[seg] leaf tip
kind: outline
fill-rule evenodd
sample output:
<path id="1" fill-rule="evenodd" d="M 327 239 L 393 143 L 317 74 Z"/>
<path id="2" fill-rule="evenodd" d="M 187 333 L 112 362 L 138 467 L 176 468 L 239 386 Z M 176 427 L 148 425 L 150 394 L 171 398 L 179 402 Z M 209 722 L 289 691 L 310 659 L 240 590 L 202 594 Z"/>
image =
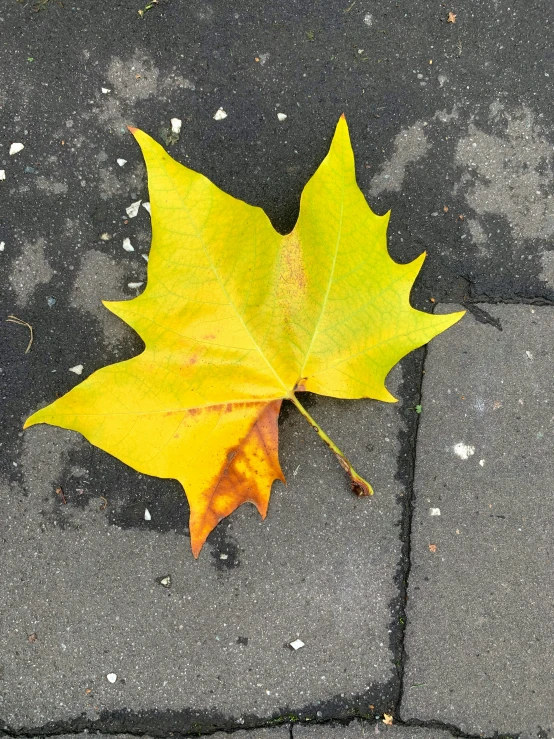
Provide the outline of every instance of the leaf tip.
<path id="1" fill-rule="evenodd" d="M 346 117 L 344 111 L 341 115 L 339 120 L 347 122 L 346 121 Z"/>
<path id="2" fill-rule="evenodd" d="M 131 126 L 127 126 L 128 129 L 131 134 L 135 135 L 135 134 L 139 129 L 135 127 Z"/>

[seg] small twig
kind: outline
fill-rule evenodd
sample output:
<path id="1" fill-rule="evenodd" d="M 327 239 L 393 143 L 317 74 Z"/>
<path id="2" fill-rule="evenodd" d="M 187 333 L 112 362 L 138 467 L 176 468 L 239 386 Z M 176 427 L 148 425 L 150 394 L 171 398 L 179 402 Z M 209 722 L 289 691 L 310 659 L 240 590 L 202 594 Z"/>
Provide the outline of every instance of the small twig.
<path id="1" fill-rule="evenodd" d="M 103 502 L 104 503 L 100 506 L 99 510 L 102 511 L 106 509 L 108 505 L 108 500 L 104 496 L 100 496 L 100 498 Z"/>
<path id="2" fill-rule="evenodd" d="M 66 499 L 62 488 L 61 487 L 57 487 L 56 490 L 56 494 L 58 494 L 61 498 L 63 504 L 67 504 L 67 500 Z"/>
<path id="3" fill-rule="evenodd" d="M 6 321 L 14 323 L 18 325 L 26 326 L 30 332 L 30 339 L 27 347 L 24 353 L 29 353 L 33 342 L 33 329 L 31 325 L 27 322 L 12 315 L 9 315 Z"/>

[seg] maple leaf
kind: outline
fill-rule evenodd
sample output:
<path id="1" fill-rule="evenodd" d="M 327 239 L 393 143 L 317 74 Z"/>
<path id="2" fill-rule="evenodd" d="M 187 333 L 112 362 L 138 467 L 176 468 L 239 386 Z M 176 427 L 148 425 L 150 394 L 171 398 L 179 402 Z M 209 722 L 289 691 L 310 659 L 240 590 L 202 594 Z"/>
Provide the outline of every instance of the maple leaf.
<path id="1" fill-rule="evenodd" d="M 387 374 L 402 357 L 458 321 L 464 312 L 435 316 L 411 308 L 408 295 L 426 254 L 405 265 L 395 263 L 388 254 L 385 237 L 389 217 L 373 214 L 357 185 L 348 130 L 344 115 L 337 125 L 330 151 L 302 193 L 298 220 L 291 234 L 278 234 L 263 211 L 225 194 L 205 177 L 176 162 L 153 139 L 138 129 L 130 128 L 141 148 L 147 165 L 152 219 L 152 241 L 145 292 L 133 300 L 103 303 L 140 335 L 146 345 L 143 354 L 100 369 L 57 401 L 33 414 L 24 425 L 47 423 L 80 432 L 87 440 L 144 474 L 180 480 L 189 499 L 191 544 L 195 558 L 216 523 L 245 502 L 252 502 L 265 518 L 273 480 L 285 481 L 278 459 L 278 416 L 282 400 L 289 398 L 335 453 L 358 494 L 372 494 L 371 486 L 354 471 L 347 459 L 303 407 L 295 394 L 305 391 L 341 398 L 370 398 L 394 403 L 395 399 L 384 386 Z"/>

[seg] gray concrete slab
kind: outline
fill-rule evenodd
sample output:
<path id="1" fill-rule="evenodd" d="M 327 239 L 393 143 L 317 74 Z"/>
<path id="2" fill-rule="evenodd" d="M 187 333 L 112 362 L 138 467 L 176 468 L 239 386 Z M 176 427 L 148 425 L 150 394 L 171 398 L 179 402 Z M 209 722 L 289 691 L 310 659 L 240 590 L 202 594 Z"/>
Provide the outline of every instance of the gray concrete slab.
<path id="1" fill-rule="evenodd" d="M 293 739 L 369 739 L 377 736 L 388 739 L 449 739 L 453 736 L 449 731 L 433 728 L 426 728 L 394 725 L 390 726 L 379 722 L 354 721 L 346 725 L 337 724 L 313 725 L 305 725 L 297 724 L 293 725 Z"/>
<path id="2" fill-rule="evenodd" d="M 1 560 L 0 641 L 2 721 L 15 732 L 53 722 L 68 727 L 82 715 L 93 729 L 166 728 L 227 728 L 274 715 L 339 715 L 390 709 L 397 683 L 391 643 L 392 604 L 398 594 L 394 579 L 400 555 L 401 484 L 395 480 L 398 450 L 397 435 L 404 427 L 399 406 L 360 401 L 351 403 L 313 397 L 310 412 L 376 486 L 374 499 L 359 499 L 351 493 L 342 469 L 295 409 L 285 409 L 281 430 L 281 458 L 288 485 L 275 484 L 268 517 L 263 523 L 252 506 L 244 506 L 215 530 L 197 562 L 191 556 L 185 516 L 176 517 L 170 530 L 156 530 L 156 510 L 131 471 L 123 492 L 107 482 L 99 498 L 85 494 L 110 459 L 104 454 L 92 454 L 90 445 L 72 433 L 43 426 L 25 431 L 21 461 L 22 483 L 3 484 L 0 499 Z M 287 645 L 299 637 L 306 646 L 294 652 Z M 125 527 L 118 526 L 118 507 L 126 509 Z M 63 477 L 66 505 L 55 492 Z M 169 480 L 156 494 L 175 494 Z M 397 371 L 389 387 L 394 391 L 402 374 Z M 159 579 L 171 575 L 171 588 L 163 587 Z M 152 512 L 152 522 L 143 520 L 146 505 Z M 112 685 L 106 675 L 117 675 Z"/>
<path id="3" fill-rule="evenodd" d="M 552 547 L 554 532 L 554 404 L 552 371 L 554 308 L 523 305 L 481 306 L 480 322 L 470 316 L 430 345 L 425 367 L 420 431 L 418 438 L 406 645 L 407 657 L 401 715 L 403 719 L 439 720 L 473 734 L 509 733 L 529 737 L 554 735 L 554 673 L 551 662 L 554 639 L 554 573 Z"/>

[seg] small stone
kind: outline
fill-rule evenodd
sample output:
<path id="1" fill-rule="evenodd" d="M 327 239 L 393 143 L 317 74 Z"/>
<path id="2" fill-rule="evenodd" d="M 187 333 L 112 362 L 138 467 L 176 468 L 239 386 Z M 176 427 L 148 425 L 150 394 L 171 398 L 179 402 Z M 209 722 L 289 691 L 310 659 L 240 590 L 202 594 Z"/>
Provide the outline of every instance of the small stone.
<path id="1" fill-rule="evenodd" d="M 3 252 L 5 249 L 5 242 L 3 241 L 1 242 L 0 243 L 0 252 Z"/>
<path id="2" fill-rule="evenodd" d="M 168 588 L 171 586 L 171 577 L 172 576 L 168 575 L 159 580 L 160 583 L 163 587 Z"/>
<path id="3" fill-rule="evenodd" d="M 219 555 L 219 559 L 222 560 L 227 560 L 228 558 L 228 554 L 222 553 Z"/>
<path id="4" fill-rule="evenodd" d="M 105 232 L 100 235 L 100 239 L 104 241 L 108 241 L 111 240 L 112 236 L 109 233 Z"/>
<path id="5" fill-rule="evenodd" d="M 141 287 L 144 283 L 142 282 L 129 282 L 128 285 L 129 288 L 133 289 L 137 289 Z"/>
<path id="6" fill-rule="evenodd" d="M 127 162 L 128 161 L 122 158 L 117 158 L 117 164 L 121 167 L 123 167 Z"/>
<path id="7" fill-rule="evenodd" d="M 151 211 L 150 202 L 145 202 L 141 204 L 143 205 L 143 206 L 147 211 L 150 215 Z"/>
<path id="8" fill-rule="evenodd" d="M 1 169 L 3 170 L 0 170 L 0 180 L 5 180 L 6 178 L 5 170 Z"/>
<path id="9" fill-rule="evenodd" d="M 102 86 L 101 91 L 103 94 L 107 94 L 111 92 L 111 89 L 103 87 Z"/>
<path id="10" fill-rule="evenodd" d="M 282 122 L 283 121 L 287 119 L 287 115 L 281 112 L 277 114 L 278 120 Z"/>
<path id="11" fill-rule="evenodd" d="M 433 516 L 440 516 L 441 514 L 440 508 L 430 508 L 429 511 L 430 515 Z"/>
<path id="12" fill-rule="evenodd" d="M 290 643 L 290 647 L 295 651 L 299 649 L 304 647 L 306 645 L 299 639 L 297 639 Z"/>
<path id="13" fill-rule="evenodd" d="M 150 521 L 151 519 L 151 515 L 148 509 L 146 508 L 144 512 L 144 520 L 146 521 Z"/>
<path id="14" fill-rule="evenodd" d="M 83 371 L 84 368 L 82 364 L 80 364 L 68 369 L 70 371 L 78 375 L 81 375 Z"/>
<path id="15" fill-rule="evenodd" d="M 10 147 L 9 153 L 10 155 L 14 155 L 23 150 L 24 146 L 23 144 L 19 143 L 12 143 Z"/>
<path id="16" fill-rule="evenodd" d="M 133 218 L 137 216 L 139 211 L 140 206 L 142 201 L 138 200 L 138 201 L 134 202 L 129 206 L 126 208 L 126 212 L 129 218 Z"/>
<path id="17" fill-rule="evenodd" d="M 115 683 L 117 679 L 117 675 L 114 673 L 110 673 L 106 675 L 106 679 L 111 683 Z"/>
<path id="18" fill-rule="evenodd" d="M 49 307 L 53 307 L 56 303 L 56 299 L 52 296 L 48 296 L 46 299 Z"/>
<path id="19" fill-rule="evenodd" d="M 178 135 L 180 133 L 181 129 L 182 123 L 181 119 L 176 118 L 172 118 L 171 121 L 171 129 L 173 133 Z"/>
<path id="20" fill-rule="evenodd" d="M 213 117 L 214 120 L 219 121 L 225 119 L 227 116 L 227 114 L 221 106 L 216 112 L 214 116 Z"/>
<path id="21" fill-rule="evenodd" d="M 128 252 L 133 252 L 134 248 L 131 243 L 129 238 L 128 237 L 123 240 L 123 244 L 122 245 L 124 249 Z"/>

